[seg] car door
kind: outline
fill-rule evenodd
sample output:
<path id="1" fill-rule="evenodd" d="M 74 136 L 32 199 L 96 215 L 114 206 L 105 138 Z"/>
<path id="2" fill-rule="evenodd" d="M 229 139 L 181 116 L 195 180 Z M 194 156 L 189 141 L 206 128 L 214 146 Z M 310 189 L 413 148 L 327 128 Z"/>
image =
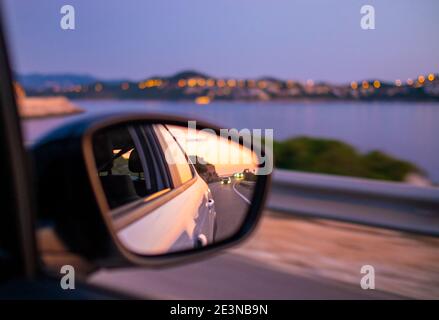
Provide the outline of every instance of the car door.
<path id="1" fill-rule="evenodd" d="M 162 124 L 151 126 L 139 126 L 127 129 L 119 129 L 115 132 L 108 132 L 103 135 L 107 137 L 125 137 L 132 142 L 117 143 L 114 138 L 110 142 L 112 149 L 108 154 L 117 155 L 123 152 L 122 156 L 105 168 L 98 164 L 105 170 L 111 170 L 111 175 L 99 175 L 105 191 L 108 185 L 107 199 L 112 210 L 112 215 L 118 230 L 118 236 L 128 248 L 137 252 L 144 252 L 149 254 L 179 251 L 206 245 L 213 242 L 213 236 L 214 212 L 207 185 L 196 173 L 189 160 L 174 138 Z M 111 184 L 107 184 L 107 180 L 116 181 L 118 192 L 113 195 Z M 101 147 L 107 144 L 97 140 L 96 145 Z M 136 187 L 120 187 L 128 182 Z M 147 189 L 146 193 L 138 192 L 141 186 Z M 134 190 L 130 192 L 120 192 L 121 189 Z M 168 150 L 172 151 L 167 155 L 161 150 Z M 120 194 L 124 199 L 114 199 Z M 124 155 L 126 164 L 122 164 Z M 99 150 L 94 151 L 100 155 Z M 125 178 L 131 175 L 131 179 Z"/>
<path id="2" fill-rule="evenodd" d="M 191 191 L 186 191 L 186 196 L 192 192 L 195 196 L 197 203 L 199 203 L 198 208 L 193 211 L 195 225 L 192 232 L 192 240 L 195 246 L 203 246 L 214 241 L 214 234 L 216 214 L 214 207 L 214 202 L 208 186 L 200 177 L 197 173 L 188 156 L 182 148 L 177 140 L 167 126 L 159 125 L 154 127 L 157 135 L 161 137 L 160 141 L 164 150 L 169 150 L 172 155 L 168 155 L 175 164 L 178 175 L 182 185 L 188 185 L 191 181 L 190 177 L 196 181 L 196 186 L 191 187 Z"/>

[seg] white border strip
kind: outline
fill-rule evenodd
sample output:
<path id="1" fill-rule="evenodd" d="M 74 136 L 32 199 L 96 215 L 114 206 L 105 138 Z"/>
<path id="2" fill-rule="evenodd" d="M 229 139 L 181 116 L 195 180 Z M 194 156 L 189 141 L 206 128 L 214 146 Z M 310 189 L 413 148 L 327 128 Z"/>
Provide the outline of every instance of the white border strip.
<path id="1" fill-rule="evenodd" d="M 238 182 L 235 182 L 233 185 L 233 189 L 237 195 L 241 197 L 244 201 L 250 205 L 251 203 L 248 199 L 237 190 L 236 187 L 235 187 Z"/>

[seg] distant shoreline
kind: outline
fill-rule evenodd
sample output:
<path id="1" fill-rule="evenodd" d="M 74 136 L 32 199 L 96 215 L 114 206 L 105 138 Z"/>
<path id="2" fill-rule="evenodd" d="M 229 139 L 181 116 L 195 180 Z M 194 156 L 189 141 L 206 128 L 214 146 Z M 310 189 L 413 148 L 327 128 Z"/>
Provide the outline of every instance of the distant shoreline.
<path id="1" fill-rule="evenodd" d="M 397 80 L 393 82 L 375 79 L 364 80 L 341 84 L 310 80 L 303 82 L 266 77 L 255 79 L 217 78 L 195 71 L 188 70 L 169 76 L 158 76 L 137 81 L 129 80 L 107 80 L 87 77 L 83 78 L 72 75 L 57 75 L 19 76 L 18 81 L 30 96 L 54 96 L 61 95 L 71 99 L 101 99 L 183 101 L 195 101 L 199 104 L 207 104 L 213 101 L 254 101 L 269 102 L 278 100 L 287 101 L 307 100 L 362 101 L 439 101 L 439 74 L 420 75 L 413 79 L 409 79 L 405 81 Z"/>
<path id="2" fill-rule="evenodd" d="M 323 103 L 343 102 L 350 103 L 354 102 L 363 103 L 405 103 L 409 104 L 414 103 L 428 103 L 439 104 L 439 98 L 431 99 L 409 99 L 405 98 L 385 99 L 350 99 L 328 98 L 318 98 L 302 97 L 304 98 L 284 99 L 277 98 L 269 100 L 235 99 L 214 99 L 209 102 L 212 103 L 218 102 L 225 103 L 256 103 L 260 104 L 281 103 L 318 103 L 325 102 Z M 186 98 L 180 99 L 168 99 L 146 98 L 145 97 L 137 98 L 127 97 L 129 98 L 105 96 L 99 97 L 93 96 L 89 97 L 85 96 L 72 96 L 68 98 L 73 101 L 79 101 L 83 100 L 94 101 L 134 101 L 157 102 L 195 103 L 195 99 L 190 99 Z M 44 96 L 34 96 L 37 97 L 46 97 Z"/>
<path id="3" fill-rule="evenodd" d="M 59 117 L 72 115 L 85 112 L 86 111 L 77 106 L 70 101 L 65 97 L 32 97 L 20 96 L 17 100 L 18 106 L 18 110 L 21 117 L 25 119 L 33 119 L 53 117 Z"/>
<path id="4" fill-rule="evenodd" d="M 72 116 L 86 112 L 83 110 L 76 110 L 78 111 L 73 111 L 56 113 L 52 113 L 37 115 L 20 115 L 21 118 L 25 120 L 31 120 L 46 119 L 50 118 L 67 117 Z"/>

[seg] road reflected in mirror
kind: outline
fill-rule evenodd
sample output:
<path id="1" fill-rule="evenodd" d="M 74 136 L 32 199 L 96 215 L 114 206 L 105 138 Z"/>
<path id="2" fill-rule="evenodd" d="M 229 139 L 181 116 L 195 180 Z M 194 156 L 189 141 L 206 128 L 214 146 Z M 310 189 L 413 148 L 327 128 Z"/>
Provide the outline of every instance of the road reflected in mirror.
<path id="1" fill-rule="evenodd" d="M 256 182 L 257 157 L 255 153 L 248 148 L 245 140 L 219 136 L 212 130 L 198 130 L 161 124 L 146 124 L 121 125 L 104 129 L 95 133 L 93 137 L 93 149 L 96 169 L 102 191 L 105 196 L 107 207 L 105 211 L 111 219 L 112 228 L 120 243 L 131 252 L 140 255 L 159 255 L 202 248 L 227 239 L 235 235 L 241 227 L 248 212 Z"/>

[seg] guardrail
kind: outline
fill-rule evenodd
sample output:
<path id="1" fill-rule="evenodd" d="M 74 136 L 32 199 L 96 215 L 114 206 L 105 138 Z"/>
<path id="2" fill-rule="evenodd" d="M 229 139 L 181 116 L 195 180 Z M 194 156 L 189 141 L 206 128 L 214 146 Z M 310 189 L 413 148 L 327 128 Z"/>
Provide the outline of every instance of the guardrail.
<path id="1" fill-rule="evenodd" d="M 388 182 L 357 178 L 343 177 L 321 174 L 314 174 L 282 170 L 275 170 L 273 174 L 271 193 L 269 197 L 267 207 L 273 210 L 309 217 L 329 219 L 361 224 L 390 229 L 436 236 L 439 236 L 439 188 L 433 187 L 417 187 L 409 184 Z"/>

